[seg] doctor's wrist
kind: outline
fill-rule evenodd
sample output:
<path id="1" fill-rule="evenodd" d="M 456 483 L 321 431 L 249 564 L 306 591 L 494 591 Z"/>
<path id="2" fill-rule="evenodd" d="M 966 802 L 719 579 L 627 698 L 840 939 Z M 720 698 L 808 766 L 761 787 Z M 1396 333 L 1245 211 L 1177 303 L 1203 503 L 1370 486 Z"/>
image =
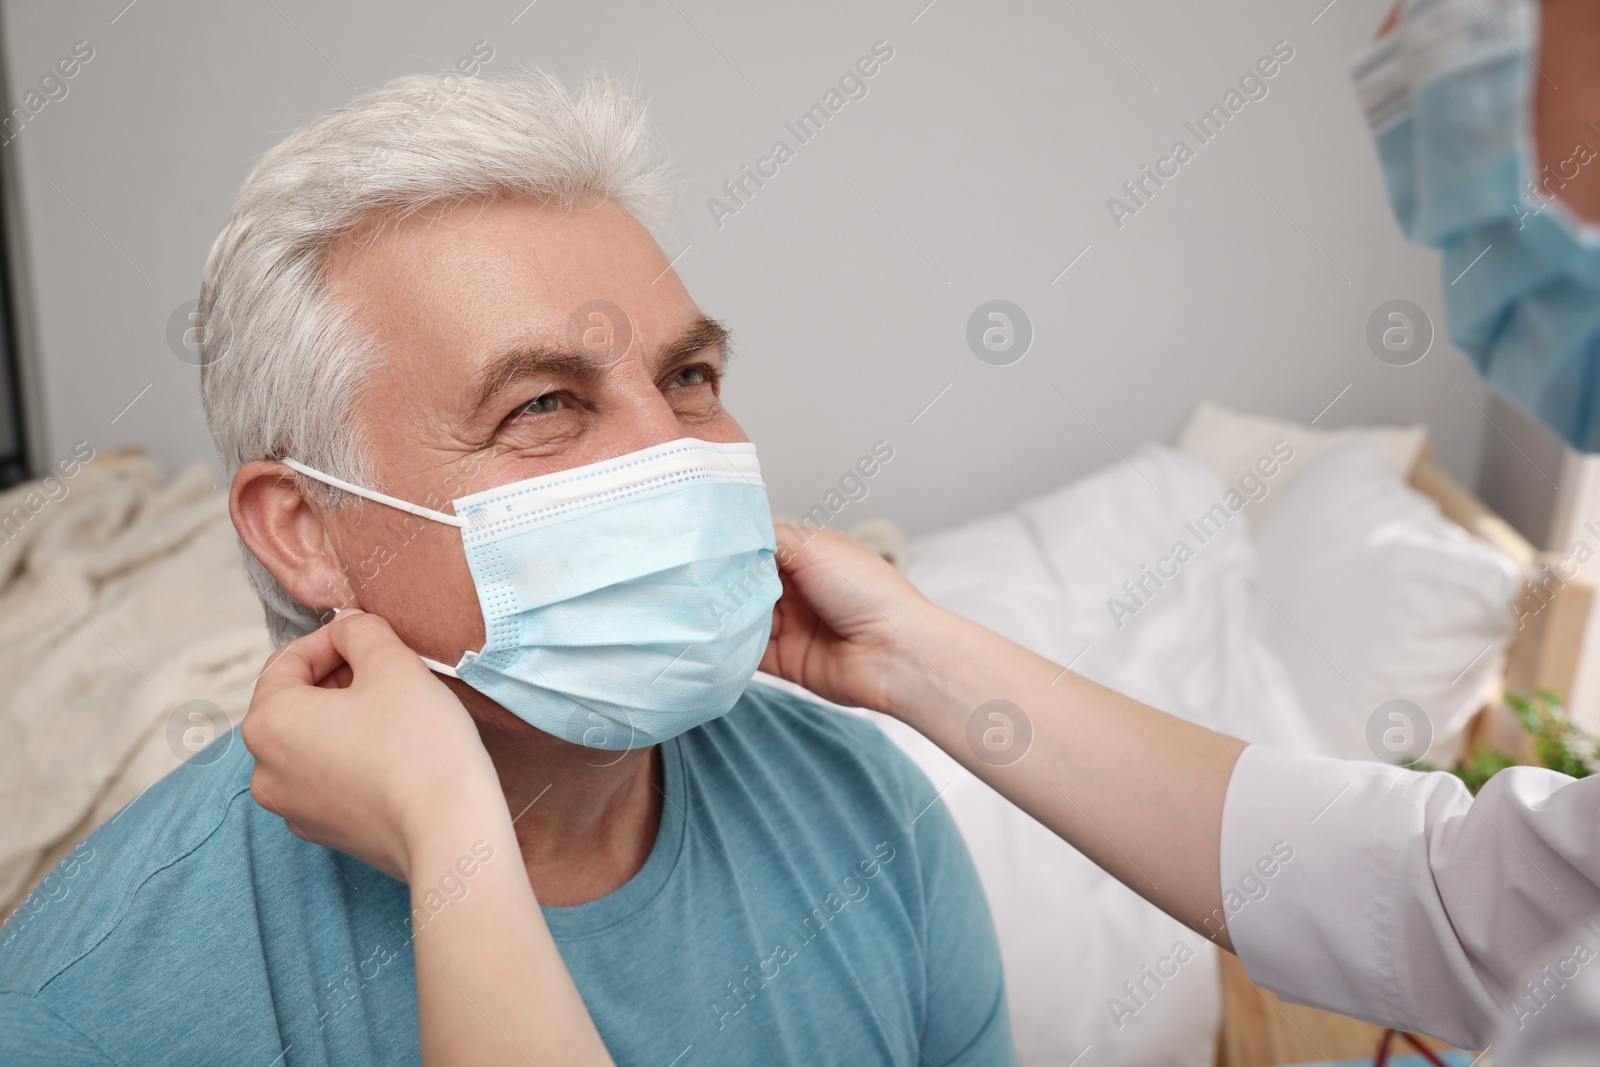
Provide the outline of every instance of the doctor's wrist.
<path id="1" fill-rule="evenodd" d="M 469 843 L 487 839 L 497 844 L 509 839 L 514 841 L 509 807 L 497 783 L 477 780 L 475 775 L 472 780 L 459 782 L 445 795 L 419 796 L 402 818 L 401 838 L 403 843 L 402 880 L 414 885 L 417 878 L 428 879 L 438 857 L 459 852 Z"/>
<path id="2" fill-rule="evenodd" d="M 900 639 L 884 666 L 884 706 L 877 708 L 931 737 L 946 721 L 959 716 L 967 698 L 972 657 L 982 658 L 994 651 L 987 646 L 1004 640 L 973 621 L 926 601 L 922 607 L 902 620 L 898 628 Z"/>
<path id="3" fill-rule="evenodd" d="M 960 753 L 971 748 L 970 730 L 975 716 L 985 709 L 1023 718 L 1062 699 L 1065 691 L 1058 684 L 1070 671 L 970 619 L 936 607 L 903 624 L 906 652 L 902 656 L 886 711 L 966 762 Z M 1010 712 L 995 701 L 1012 705 Z"/>

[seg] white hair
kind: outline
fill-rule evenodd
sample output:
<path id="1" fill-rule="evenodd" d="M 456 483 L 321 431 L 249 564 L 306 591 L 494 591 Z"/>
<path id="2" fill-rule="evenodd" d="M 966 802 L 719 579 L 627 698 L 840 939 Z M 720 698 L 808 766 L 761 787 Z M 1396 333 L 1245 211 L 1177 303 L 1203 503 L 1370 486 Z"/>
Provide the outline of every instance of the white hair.
<path id="1" fill-rule="evenodd" d="M 648 122 L 644 101 L 624 93 L 607 75 L 591 75 L 576 93 L 545 72 L 523 68 L 503 76 L 471 78 L 454 74 L 404 76 L 310 121 L 267 152 L 247 177 L 207 261 L 195 320 L 201 327 L 201 387 L 204 410 L 228 480 L 250 460 L 289 457 L 355 484 L 383 489 L 359 426 L 352 421 L 355 395 L 381 358 L 381 348 L 326 291 L 328 255 L 335 243 L 368 225 L 467 200 L 527 197 L 566 208 L 585 195 L 603 194 L 656 233 L 668 220 L 677 180 Z M 245 568 L 263 604 L 275 646 L 310 632 L 320 624 L 317 613 L 295 600 L 245 547 Z M 302 492 L 328 507 L 361 501 L 297 475 Z"/>

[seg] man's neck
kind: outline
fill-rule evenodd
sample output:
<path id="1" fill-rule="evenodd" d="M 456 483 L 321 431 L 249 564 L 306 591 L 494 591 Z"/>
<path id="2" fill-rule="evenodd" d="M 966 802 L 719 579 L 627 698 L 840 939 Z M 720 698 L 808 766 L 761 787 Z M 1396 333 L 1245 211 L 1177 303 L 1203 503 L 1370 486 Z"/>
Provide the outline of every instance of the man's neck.
<path id="1" fill-rule="evenodd" d="M 537 732 L 519 722 L 506 729 L 488 725 L 479 717 L 480 734 L 499 775 L 530 882 L 541 905 L 570 906 L 591 902 L 621 887 L 645 864 L 659 830 L 664 791 L 662 761 L 658 746 L 619 753 L 589 749 Z"/>

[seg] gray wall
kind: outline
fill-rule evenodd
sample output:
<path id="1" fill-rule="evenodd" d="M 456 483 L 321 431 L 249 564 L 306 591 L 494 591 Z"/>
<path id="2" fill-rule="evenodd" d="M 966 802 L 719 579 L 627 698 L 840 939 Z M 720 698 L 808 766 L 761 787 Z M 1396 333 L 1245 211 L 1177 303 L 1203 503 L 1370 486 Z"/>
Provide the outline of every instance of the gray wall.
<path id="1" fill-rule="evenodd" d="M 99 448 L 142 444 L 169 466 L 211 456 L 192 369 L 168 347 L 168 317 L 196 294 L 201 266 L 236 188 L 259 153 L 310 115 L 403 72 L 445 69 L 483 40 L 495 50 L 489 73 L 523 62 L 547 66 L 570 79 L 597 65 L 635 76 L 689 181 L 670 255 L 702 306 L 734 328 L 738 355 L 728 401 L 761 448 L 776 506 L 791 513 L 809 508 L 874 441 L 888 439 L 897 455 L 840 524 L 888 513 L 918 531 L 974 515 L 1104 465 L 1145 439 L 1171 440 L 1198 398 L 1309 422 L 1349 385 L 1318 425 L 1426 421 L 1446 467 L 1474 481 L 1488 406 L 1466 362 L 1441 341 L 1419 365 L 1395 369 L 1376 360 L 1363 341 L 1368 314 L 1386 299 L 1411 298 L 1440 320 L 1436 257 L 1404 245 L 1385 207 L 1373 151 L 1346 77 L 1347 59 L 1379 22 L 1389 0 L 1249 0 L 1217 5 L 1175 0 L 976 3 L 969 0 L 761 5 L 704 0 L 398 2 L 263 2 L 5 0 L 3 14 L 10 93 L 17 99 L 82 38 L 96 55 L 4 150 L 19 165 L 48 462 L 85 438 Z M 1294 59 L 1136 215 L 1115 225 L 1106 201 L 1186 132 L 1279 39 L 1294 47 Z M 735 215 L 714 224 L 706 200 L 786 131 L 877 40 L 893 46 L 894 58 Z M 964 341 L 969 312 L 996 296 L 1021 304 L 1037 331 L 1027 358 L 1004 368 L 979 362 Z"/>

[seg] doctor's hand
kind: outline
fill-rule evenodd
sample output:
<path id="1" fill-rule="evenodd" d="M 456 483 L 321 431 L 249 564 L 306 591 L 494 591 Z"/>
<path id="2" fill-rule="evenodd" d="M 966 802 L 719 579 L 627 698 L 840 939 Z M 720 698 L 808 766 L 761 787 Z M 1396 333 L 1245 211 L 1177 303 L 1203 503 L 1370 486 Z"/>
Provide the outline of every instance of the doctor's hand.
<path id="1" fill-rule="evenodd" d="M 858 540 L 837 531 L 778 524 L 776 554 L 784 592 L 774 610 L 772 633 L 760 669 L 787 679 L 834 703 L 890 712 L 898 697 L 921 686 L 923 669 L 907 632 L 923 628 L 924 620 L 942 613 L 890 564 Z"/>
<path id="2" fill-rule="evenodd" d="M 294 835 L 345 853 L 408 883 L 412 857 L 438 837 L 459 838 L 466 827 L 491 826 L 509 816 L 497 776 L 472 720 L 459 701 L 398 638 L 385 620 L 375 615 L 346 611 L 338 619 L 278 650 L 263 669 L 241 729 L 242 740 L 255 758 L 250 793 L 263 807 L 283 818 Z"/>

